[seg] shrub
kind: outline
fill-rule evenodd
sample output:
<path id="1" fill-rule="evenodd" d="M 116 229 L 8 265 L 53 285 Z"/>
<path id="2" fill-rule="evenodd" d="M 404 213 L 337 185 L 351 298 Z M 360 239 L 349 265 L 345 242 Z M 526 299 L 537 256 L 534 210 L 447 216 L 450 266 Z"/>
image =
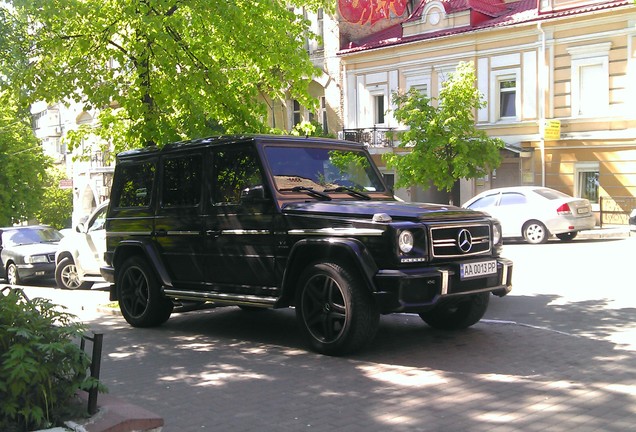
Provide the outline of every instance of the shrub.
<path id="1" fill-rule="evenodd" d="M 102 390 L 100 384 L 87 373 L 91 361 L 84 351 L 79 348 L 78 340 L 86 330 L 83 324 L 75 322 L 75 316 L 65 311 L 64 307 L 52 304 L 49 300 L 38 298 L 29 300 L 22 290 L 6 288 L 0 291 L 0 402 L 0 431 L 23 431 L 58 425 L 72 414 L 69 410 L 78 410 L 73 398 L 77 390 L 87 390 L 96 386 Z"/>

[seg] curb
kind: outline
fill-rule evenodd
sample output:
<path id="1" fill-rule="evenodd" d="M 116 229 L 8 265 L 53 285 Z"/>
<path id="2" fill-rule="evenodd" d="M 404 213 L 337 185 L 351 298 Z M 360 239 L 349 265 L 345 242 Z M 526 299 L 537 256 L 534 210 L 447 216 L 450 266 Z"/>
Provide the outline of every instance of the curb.
<path id="1" fill-rule="evenodd" d="M 101 394 L 99 398 L 98 412 L 91 417 L 77 422 L 69 421 L 65 423 L 70 430 L 80 432 L 126 432 L 137 431 L 160 432 L 164 425 L 164 419 L 145 409 L 129 403 L 115 397 Z M 78 395 L 83 402 L 87 402 L 88 395 L 84 392 L 79 392 Z"/>
<path id="2" fill-rule="evenodd" d="M 580 231 L 577 236 L 577 238 L 586 239 L 609 239 L 628 238 L 632 236 L 632 234 L 629 226 L 620 225 L 622 226 L 617 226 L 597 227 L 593 229 L 589 230 Z"/>

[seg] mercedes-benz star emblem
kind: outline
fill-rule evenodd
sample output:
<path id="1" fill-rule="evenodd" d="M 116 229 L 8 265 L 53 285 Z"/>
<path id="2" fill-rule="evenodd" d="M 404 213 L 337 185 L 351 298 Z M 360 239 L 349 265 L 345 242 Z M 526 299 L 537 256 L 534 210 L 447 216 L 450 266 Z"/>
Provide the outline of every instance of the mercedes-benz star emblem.
<path id="1" fill-rule="evenodd" d="M 457 239 L 457 244 L 460 251 L 464 253 L 468 253 L 472 247 L 472 235 L 467 229 L 463 229 L 459 231 Z"/>

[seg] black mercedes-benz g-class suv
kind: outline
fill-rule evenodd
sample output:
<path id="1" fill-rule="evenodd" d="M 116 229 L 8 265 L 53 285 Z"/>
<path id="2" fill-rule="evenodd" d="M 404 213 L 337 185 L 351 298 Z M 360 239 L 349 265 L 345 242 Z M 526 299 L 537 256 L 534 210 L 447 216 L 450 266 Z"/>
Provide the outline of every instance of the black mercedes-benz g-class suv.
<path id="1" fill-rule="evenodd" d="M 400 202 L 393 197 L 364 146 L 344 141 L 284 136 L 220 136 L 125 152 L 118 155 L 106 225 L 107 249 L 102 275 L 111 283 L 111 300 L 118 300 L 122 314 L 132 326 L 157 326 L 167 321 L 175 306 L 190 302 L 235 305 L 245 308 L 280 308 L 294 305 L 299 324 L 313 349 L 323 354 L 338 355 L 358 350 L 374 338 L 381 314 L 400 312 L 418 313 L 427 324 L 439 329 L 462 329 L 477 323 L 485 313 L 491 293 L 502 297 L 511 290 L 512 262 L 500 256 L 502 245 L 500 223 L 483 213 L 445 205 Z"/>

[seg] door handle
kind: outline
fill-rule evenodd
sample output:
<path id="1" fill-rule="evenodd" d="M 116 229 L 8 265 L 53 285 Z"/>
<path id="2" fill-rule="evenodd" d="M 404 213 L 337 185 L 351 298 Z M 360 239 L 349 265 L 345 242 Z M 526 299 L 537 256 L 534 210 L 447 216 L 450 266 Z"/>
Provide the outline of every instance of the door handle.
<path id="1" fill-rule="evenodd" d="M 217 238 L 221 235 L 221 231 L 217 230 L 209 230 L 205 231 L 205 233 L 207 236 L 211 236 L 215 238 Z"/>
<path id="2" fill-rule="evenodd" d="M 167 236 L 167 231 L 165 230 L 158 230 L 154 232 L 154 236 L 159 237 Z"/>

